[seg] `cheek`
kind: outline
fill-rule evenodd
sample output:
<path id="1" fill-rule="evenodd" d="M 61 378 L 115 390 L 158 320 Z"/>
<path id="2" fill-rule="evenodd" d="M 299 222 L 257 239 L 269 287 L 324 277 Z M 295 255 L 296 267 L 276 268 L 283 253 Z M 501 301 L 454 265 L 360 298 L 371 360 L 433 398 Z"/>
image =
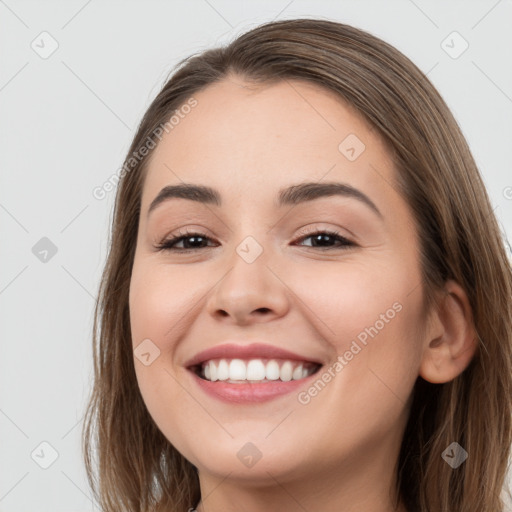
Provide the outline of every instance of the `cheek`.
<path id="1" fill-rule="evenodd" d="M 133 343 L 134 347 L 143 340 L 147 338 L 157 340 L 161 350 L 167 350 L 171 347 L 162 346 L 166 341 L 179 339 L 184 332 L 184 324 L 180 321 L 189 315 L 201 299 L 203 292 L 198 282 L 187 279 L 187 275 L 175 269 L 166 268 L 161 265 L 146 262 L 143 264 L 135 265 L 132 274 L 130 289 L 130 318 Z"/>
<path id="2" fill-rule="evenodd" d="M 170 269 L 147 261 L 134 264 L 131 280 L 129 299 L 131 332 L 133 347 L 137 353 L 137 346 L 149 339 L 159 351 L 159 355 L 153 359 L 152 353 L 150 364 L 144 364 L 134 354 L 134 363 L 137 382 L 142 397 L 149 413 L 159 428 L 180 452 L 186 448 L 189 436 L 200 438 L 205 433 L 199 431 L 199 426 L 182 419 L 197 415 L 197 406 L 183 387 L 177 383 L 176 369 L 173 364 L 174 347 L 182 337 L 186 335 L 186 329 L 180 320 L 189 317 L 193 307 L 204 293 L 198 293 L 197 286 L 184 277 L 184 273 L 174 270 L 171 275 Z M 193 457 L 189 456 L 190 461 L 197 462 Z M 175 408 L 173 404 L 180 404 Z"/>
<path id="3" fill-rule="evenodd" d="M 351 265 L 345 269 L 338 265 L 338 270 L 326 269 L 326 276 L 319 272 L 313 277 L 302 279 L 294 290 L 314 313 L 315 323 L 325 339 L 330 343 L 336 354 L 332 364 L 322 370 L 317 379 L 300 397 L 300 403 L 304 404 L 304 414 L 312 414 L 320 424 L 332 424 L 333 432 L 342 428 L 346 439 L 337 446 L 331 446 L 332 451 L 345 450 L 347 446 L 371 446 L 395 430 L 404 420 L 413 387 L 418 376 L 422 344 L 420 329 L 421 323 L 421 286 L 413 287 L 415 273 L 408 274 L 407 269 L 390 263 L 385 270 L 377 265 L 371 269 Z"/>
<path id="4" fill-rule="evenodd" d="M 363 265 L 354 264 L 319 265 L 315 273 L 303 273 L 292 287 L 310 312 L 310 321 L 315 324 L 322 336 L 333 348 L 339 363 L 334 370 L 336 385 L 344 388 L 338 396 L 352 395 L 371 403 L 385 392 L 391 400 L 406 402 L 418 374 L 422 351 L 422 288 L 418 285 L 419 275 L 414 264 L 408 267 L 401 262 L 387 261 L 387 264 Z"/>
<path id="5" fill-rule="evenodd" d="M 419 278 L 414 269 L 409 269 L 398 263 L 390 261 L 372 264 L 363 264 L 354 262 L 323 263 L 303 272 L 298 272 L 294 275 L 288 274 L 286 278 L 293 291 L 301 300 L 316 320 L 317 325 L 323 325 L 322 334 L 341 349 L 344 349 L 346 340 L 355 338 L 366 329 L 376 324 L 377 331 L 382 331 L 391 324 L 407 326 L 399 321 L 410 315 L 418 316 L 419 310 L 420 285 L 415 287 Z M 364 342 L 364 334 L 359 338 Z"/>

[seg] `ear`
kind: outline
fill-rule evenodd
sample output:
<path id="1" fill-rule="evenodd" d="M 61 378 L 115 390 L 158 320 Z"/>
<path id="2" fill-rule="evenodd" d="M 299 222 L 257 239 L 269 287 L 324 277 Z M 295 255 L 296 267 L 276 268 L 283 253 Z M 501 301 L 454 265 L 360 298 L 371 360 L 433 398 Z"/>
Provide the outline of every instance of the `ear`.
<path id="1" fill-rule="evenodd" d="M 432 383 L 444 383 L 452 380 L 464 371 L 471 361 L 478 345 L 478 337 L 473 322 L 473 314 L 466 294 L 462 287 L 453 280 L 446 281 L 446 283 L 438 304 L 438 308 L 432 312 L 432 322 L 426 339 L 419 373 L 422 378 Z"/>

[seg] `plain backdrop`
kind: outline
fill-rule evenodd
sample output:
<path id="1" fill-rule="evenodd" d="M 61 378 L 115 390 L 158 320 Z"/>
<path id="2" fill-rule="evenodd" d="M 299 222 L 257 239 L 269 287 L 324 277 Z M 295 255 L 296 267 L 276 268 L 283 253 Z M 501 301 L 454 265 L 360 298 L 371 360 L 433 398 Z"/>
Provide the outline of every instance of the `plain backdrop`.
<path id="1" fill-rule="evenodd" d="M 317 16 L 354 25 L 380 37 L 397 47 L 425 72 L 444 97 L 459 122 L 481 170 L 495 211 L 508 238 L 512 240 L 512 67 L 512 1 L 488 0 L 451 2 L 418 0 L 374 1 L 316 1 L 284 0 L 245 2 L 222 0 L 168 1 L 127 1 L 73 0 L 60 2 L 0 0 L 0 150 L 1 168 L 0 207 L 1 244 L 0 303 L 1 310 L 0 405 L 0 512 L 81 512 L 97 510 L 85 477 L 80 448 L 82 418 L 92 376 L 92 313 L 106 251 L 115 190 L 99 201 L 91 193 L 120 168 L 139 120 L 173 66 L 185 56 L 228 41 L 256 25 L 274 19 Z"/>

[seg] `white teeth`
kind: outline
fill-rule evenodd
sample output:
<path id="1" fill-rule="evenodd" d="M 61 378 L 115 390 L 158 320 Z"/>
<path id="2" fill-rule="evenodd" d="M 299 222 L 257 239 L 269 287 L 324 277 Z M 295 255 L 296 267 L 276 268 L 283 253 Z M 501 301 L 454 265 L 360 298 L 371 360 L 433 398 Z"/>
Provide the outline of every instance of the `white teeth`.
<path id="1" fill-rule="evenodd" d="M 267 363 L 266 368 L 266 378 L 269 380 L 275 380 L 279 379 L 280 373 L 279 366 L 277 362 L 278 361 L 272 360 Z"/>
<path id="2" fill-rule="evenodd" d="M 270 359 L 272 360 L 253 359 L 246 361 L 239 359 L 226 360 L 221 358 L 220 360 L 210 360 L 203 365 L 203 375 L 206 380 L 215 381 L 228 381 L 232 383 L 245 382 L 266 382 L 280 380 L 284 382 L 302 379 L 312 374 L 315 369 L 315 365 L 308 363 L 302 363 L 295 361 Z"/>
<path id="3" fill-rule="evenodd" d="M 210 361 L 208 364 L 210 371 L 210 380 L 213 381 L 217 381 L 217 366 L 212 362 L 214 361 Z"/>
<path id="4" fill-rule="evenodd" d="M 283 381 L 288 381 L 292 380 L 293 367 L 290 361 L 285 361 L 282 366 L 280 370 L 280 379 Z"/>
<path id="5" fill-rule="evenodd" d="M 247 370 L 246 375 L 247 380 L 254 380 L 256 381 L 265 379 L 266 373 L 265 366 L 261 360 L 257 359 L 253 360 L 250 360 L 247 366 Z"/>
<path id="6" fill-rule="evenodd" d="M 217 376 L 218 380 L 222 381 L 227 380 L 230 378 L 229 373 L 229 367 L 226 360 L 222 359 L 219 363 L 218 365 L 217 372 Z"/>
<path id="7" fill-rule="evenodd" d="M 229 365 L 229 380 L 246 380 L 246 374 L 247 372 L 245 363 L 239 359 L 232 359 Z"/>
<path id="8" fill-rule="evenodd" d="M 293 380 L 298 380 L 302 378 L 302 372 L 303 368 L 302 365 L 298 365 L 293 371 L 293 372 L 292 376 Z"/>

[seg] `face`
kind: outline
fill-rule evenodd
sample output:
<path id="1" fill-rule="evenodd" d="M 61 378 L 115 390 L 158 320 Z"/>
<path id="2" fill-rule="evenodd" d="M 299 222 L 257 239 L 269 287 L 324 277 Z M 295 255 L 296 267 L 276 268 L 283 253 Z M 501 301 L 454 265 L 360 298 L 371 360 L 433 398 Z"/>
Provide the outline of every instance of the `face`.
<path id="1" fill-rule="evenodd" d="M 162 140 L 153 152 L 143 188 L 136 252 L 130 288 L 130 313 L 135 366 L 139 388 L 152 418 L 170 442 L 205 475 L 225 475 L 253 481 L 268 479 L 269 473 L 282 482 L 309 475 L 365 466 L 379 478 L 397 455 L 408 414 L 409 400 L 421 360 L 422 293 L 417 235 L 410 210 L 394 186 L 396 174 L 388 150 L 373 130 L 348 106 L 330 92 L 301 80 L 257 87 L 233 76 L 194 95 L 197 103 Z M 186 197 L 174 188 L 149 208 L 165 187 L 185 184 L 211 188 L 219 198 Z"/>

